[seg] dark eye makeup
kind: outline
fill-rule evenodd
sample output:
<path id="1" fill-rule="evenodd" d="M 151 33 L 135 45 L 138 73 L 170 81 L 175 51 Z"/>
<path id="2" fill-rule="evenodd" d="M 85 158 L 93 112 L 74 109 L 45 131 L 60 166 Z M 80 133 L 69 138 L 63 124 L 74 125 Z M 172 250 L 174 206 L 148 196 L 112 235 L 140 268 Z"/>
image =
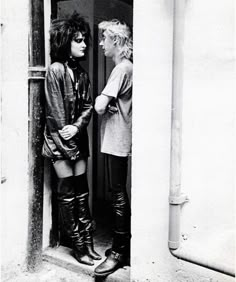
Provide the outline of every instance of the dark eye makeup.
<path id="1" fill-rule="evenodd" d="M 82 38 L 74 38 L 73 41 L 75 41 L 77 43 L 82 43 L 84 41 L 85 43 L 85 38 L 84 37 Z"/>

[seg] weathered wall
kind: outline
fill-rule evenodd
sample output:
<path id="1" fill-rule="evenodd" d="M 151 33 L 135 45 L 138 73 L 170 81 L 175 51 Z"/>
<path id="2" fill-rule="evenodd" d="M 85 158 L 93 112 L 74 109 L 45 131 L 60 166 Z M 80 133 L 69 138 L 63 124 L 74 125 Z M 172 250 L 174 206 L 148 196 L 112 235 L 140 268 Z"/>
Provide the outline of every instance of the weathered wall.
<path id="1" fill-rule="evenodd" d="M 189 205 L 187 213 L 192 210 L 191 206 L 196 208 L 196 204 L 201 200 L 198 211 L 199 216 L 196 221 L 206 228 L 218 218 L 218 223 L 224 222 L 225 225 L 231 225 L 233 221 L 233 207 L 234 199 L 232 196 L 234 191 L 233 182 L 233 133 L 234 105 L 233 101 L 234 97 L 234 81 L 235 77 L 234 68 L 234 32 L 233 28 L 234 14 L 234 0 L 221 1 L 216 0 L 210 14 L 205 11 L 210 10 L 213 1 L 190 1 L 186 9 L 185 46 L 184 51 L 185 55 L 183 117 L 183 189 L 189 191 L 192 205 Z M 203 207 L 208 207 L 208 213 L 206 213 Z M 204 217 L 205 221 L 200 220 Z M 220 205 L 221 209 L 217 209 Z"/>
<path id="2" fill-rule="evenodd" d="M 190 200 L 183 210 L 183 225 L 182 230 L 185 236 L 186 245 L 196 243 L 196 247 L 201 246 L 203 256 L 214 263 L 225 264 L 235 268 L 235 214 L 234 209 L 235 205 L 234 190 L 234 147 L 233 124 L 235 116 L 235 105 L 234 101 L 235 91 L 235 68 L 234 54 L 235 50 L 234 41 L 234 20 L 235 12 L 233 0 L 221 1 L 201 1 L 189 1 L 186 7 L 185 41 L 184 52 L 185 56 L 183 100 L 183 123 L 182 188 Z"/>
<path id="3" fill-rule="evenodd" d="M 167 247 L 168 233 L 168 200 L 170 153 L 170 124 L 171 90 L 172 52 L 172 1 L 149 1 L 149 5 L 146 5 L 145 1 L 135 2 L 134 9 L 134 72 L 133 105 L 133 130 L 132 179 L 132 261 L 131 276 L 134 281 L 170 281 L 170 277 L 174 274 L 176 262 L 170 254 Z"/>
<path id="4" fill-rule="evenodd" d="M 1 255 L 1 261 L 3 268 L 13 270 L 17 264 L 22 265 L 25 259 L 27 246 L 28 214 L 28 83 L 27 79 L 28 63 L 28 26 L 29 2 L 25 0 L 21 1 L 7 1 L 3 0 L 1 3 L 1 38 L 1 92 L 2 98 L 1 102 L 2 128 L 1 132 L 2 136 L 2 145 L 1 149 L 2 155 L 2 177 L 7 178 L 1 189 Z"/>
<path id="5" fill-rule="evenodd" d="M 168 222 L 169 206 L 168 202 L 169 186 L 171 94 L 172 44 L 172 0 L 148 1 L 134 1 L 134 44 L 135 48 L 134 69 L 133 164 L 132 211 L 132 266 L 131 273 L 133 281 L 170 282 L 198 281 L 211 282 L 232 282 L 233 278 L 190 263 L 179 261 L 170 254 L 168 248 Z M 233 221 L 232 215 L 233 197 L 232 185 L 233 181 L 232 138 L 233 109 L 232 70 L 234 47 L 232 43 L 233 34 L 232 25 L 233 0 L 219 1 L 202 1 L 191 0 L 186 2 L 186 36 L 185 51 L 183 133 L 183 189 L 189 196 L 191 201 L 183 210 L 183 231 L 190 234 L 192 224 L 212 232 L 212 227 L 226 225 L 230 228 Z M 28 60 L 28 1 L 10 1 L 2 0 L 1 52 L 2 121 L 2 176 L 7 178 L 1 189 L 1 255 L 2 266 L 14 269 L 16 264 L 23 265 L 27 247 L 28 211 L 28 86 L 27 78 Z"/>
<path id="6" fill-rule="evenodd" d="M 174 258 L 168 251 L 169 179 L 170 154 L 171 98 L 172 44 L 172 26 L 173 0 L 166 1 L 147 1 L 134 1 L 134 73 L 133 124 L 132 225 L 132 263 L 131 276 L 134 281 L 170 282 L 183 281 L 235 281 L 232 277 Z M 233 161 L 232 157 L 233 107 L 233 39 L 233 1 L 192 1 L 186 1 L 186 15 L 184 84 L 183 119 L 183 173 L 182 177 L 183 189 L 190 197 L 190 201 L 183 210 L 184 223 L 181 229 L 189 234 L 194 225 L 203 229 L 209 229 L 211 235 L 217 235 L 210 226 L 215 228 L 218 233 L 223 225 L 232 227 L 234 198 L 233 193 Z M 206 241 L 197 247 L 208 252 L 208 245 Z M 194 248 L 190 250 L 193 257 L 197 248 Z"/>

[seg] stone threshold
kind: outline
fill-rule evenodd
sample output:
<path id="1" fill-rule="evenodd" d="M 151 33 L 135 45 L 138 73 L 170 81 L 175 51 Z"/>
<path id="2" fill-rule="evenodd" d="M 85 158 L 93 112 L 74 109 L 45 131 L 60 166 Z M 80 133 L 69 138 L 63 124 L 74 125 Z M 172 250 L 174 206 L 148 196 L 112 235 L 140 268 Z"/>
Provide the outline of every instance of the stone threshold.
<path id="1" fill-rule="evenodd" d="M 43 260 L 56 265 L 77 273 L 81 273 L 91 277 L 91 281 L 100 282 L 104 281 L 105 282 L 127 282 L 131 281 L 130 278 L 130 266 L 124 266 L 123 268 L 119 269 L 110 275 L 104 278 L 94 276 L 94 270 L 105 258 L 104 251 L 104 246 L 96 247 L 96 249 L 102 256 L 102 260 L 98 261 L 93 261 L 95 262 L 94 266 L 89 266 L 78 263 L 76 259 L 73 257 L 71 248 L 60 246 L 55 248 L 47 247 L 43 252 Z"/>

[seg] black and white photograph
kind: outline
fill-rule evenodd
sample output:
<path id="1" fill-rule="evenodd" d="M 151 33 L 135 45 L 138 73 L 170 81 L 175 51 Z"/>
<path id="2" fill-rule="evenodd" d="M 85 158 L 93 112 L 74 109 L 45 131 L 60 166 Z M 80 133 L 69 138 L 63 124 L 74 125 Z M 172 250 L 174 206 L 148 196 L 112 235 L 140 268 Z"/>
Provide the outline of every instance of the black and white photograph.
<path id="1" fill-rule="evenodd" d="M 0 217 L 1 243 L 0 248 L 1 282 L 234 282 L 236 265 L 235 254 L 235 199 L 236 153 L 235 101 L 236 70 L 235 66 L 236 44 L 236 7 L 233 0 L 22 0 L 1 0 L 0 7 L 1 37 L 0 42 L 1 128 L 1 204 Z"/>

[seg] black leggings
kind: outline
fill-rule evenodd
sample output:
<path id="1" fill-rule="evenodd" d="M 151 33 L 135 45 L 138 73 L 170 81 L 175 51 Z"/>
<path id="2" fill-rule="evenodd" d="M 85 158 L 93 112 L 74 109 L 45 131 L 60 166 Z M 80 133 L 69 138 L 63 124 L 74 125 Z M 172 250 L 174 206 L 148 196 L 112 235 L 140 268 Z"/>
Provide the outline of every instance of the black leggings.
<path id="1" fill-rule="evenodd" d="M 108 171 L 109 182 L 109 186 L 111 190 L 112 194 L 112 207 L 114 219 L 113 220 L 113 243 L 112 247 L 113 251 L 119 253 L 123 253 L 128 252 L 129 248 L 130 236 L 130 216 L 131 216 L 129 200 L 126 189 L 127 174 L 128 166 L 128 157 L 120 157 L 106 154 L 106 158 Z"/>
<path id="2" fill-rule="evenodd" d="M 122 157 L 106 154 L 106 159 L 108 171 L 108 176 L 109 186 L 112 192 L 122 192 L 126 191 L 127 172 L 128 168 L 128 157 Z"/>

